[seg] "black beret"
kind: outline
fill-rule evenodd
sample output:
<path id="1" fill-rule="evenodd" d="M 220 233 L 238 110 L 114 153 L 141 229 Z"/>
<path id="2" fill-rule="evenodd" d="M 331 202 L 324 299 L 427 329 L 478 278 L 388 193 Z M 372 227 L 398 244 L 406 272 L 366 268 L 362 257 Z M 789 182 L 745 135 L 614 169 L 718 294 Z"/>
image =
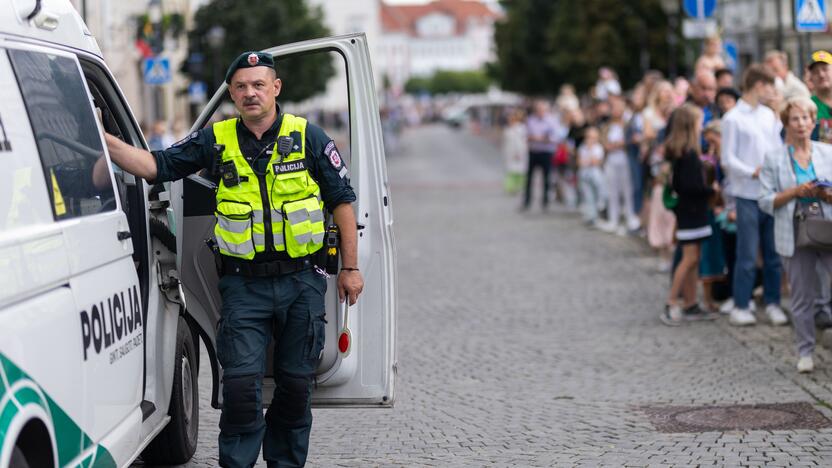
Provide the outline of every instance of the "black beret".
<path id="1" fill-rule="evenodd" d="M 236 71 L 241 68 L 250 68 L 258 66 L 262 66 L 275 69 L 274 59 L 271 54 L 254 51 L 249 51 L 241 54 L 232 62 L 227 71 L 225 78 L 225 83 L 230 84 L 231 78 Z"/>

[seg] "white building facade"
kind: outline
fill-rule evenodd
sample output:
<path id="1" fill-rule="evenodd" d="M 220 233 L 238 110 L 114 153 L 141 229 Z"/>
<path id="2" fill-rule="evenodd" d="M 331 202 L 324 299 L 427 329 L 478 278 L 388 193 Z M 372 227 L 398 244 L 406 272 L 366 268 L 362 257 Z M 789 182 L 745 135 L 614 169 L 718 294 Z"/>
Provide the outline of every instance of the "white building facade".
<path id="1" fill-rule="evenodd" d="M 323 13 L 323 19 L 325 24 L 334 36 L 360 32 L 365 33 L 371 53 L 371 59 L 375 58 L 376 53 L 379 49 L 381 40 L 381 28 L 379 20 L 379 0 L 308 0 L 311 6 L 320 7 Z M 346 93 L 347 85 L 344 61 L 336 57 L 333 62 L 335 66 L 335 76 L 327 83 L 327 93 L 302 104 L 307 107 L 328 111 L 345 111 L 347 106 Z M 380 90 L 382 85 L 381 74 L 377 64 L 373 63 L 376 90 Z"/>
<path id="2" fill-rule="evenodd" d="M 150 125 L 157 119 L 164 119 L 170 124 L 176 121 L 189 127 L 190 121 L 187 96 L 180 92 L 188 86 L 187 77 L 179 72 L 182 63 L 187 57 L 187 36 L 183 34 L 177 38 L 167 37 L 162 56 L 169 59 L 172 79 L 168 84 L 151 86 L 144 83 L 142 72 L 142 53 L 136 45 L 137 18 L 148 13 L 150 4 L 149 0 L 127 1 L 95 0 L 70 0 L 74 7 L 84 15 L 88 27 L 96 39 L 107 63 L 113 73 L 134 113 L 139 120 Z M 186 30 L 190 27 L 194 11 L 205 0 L 160 0 L 161 14 L 180 14 L 184 18 Z"/>
<path id="3" fill-rule="evenodd" d="M 379 51 L 379 64 L 382 72 L 388 79 L 393 91 L 401 91 L 408 78 L 416 76 L 429 76 L 440 70 L 464 71 L 481 69 L 495 59 L 494 24 L 501 14 L 490 4 L 474 0 L 436 0 L 430 3 L 411 5 L 390 5 L 382 2 L 380 6 L 382 37 L 382 45 Z"/>

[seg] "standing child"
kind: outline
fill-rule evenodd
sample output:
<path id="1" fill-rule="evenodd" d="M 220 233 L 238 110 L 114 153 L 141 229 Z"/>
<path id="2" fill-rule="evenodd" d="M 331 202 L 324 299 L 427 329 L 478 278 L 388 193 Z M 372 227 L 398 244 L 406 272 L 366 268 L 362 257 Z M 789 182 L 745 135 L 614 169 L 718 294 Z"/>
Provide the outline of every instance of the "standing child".
<path id="1" fill-rule="evenodd" d="M 694 320 L 714 317 L 699 308 L 696 294 L 701 246 L 701 242 L 713 233 L 707 217 L 709 201 L 716 189 L 706 184 L 703 165 L 700 159 L 700 142 L 702 111 L 693 104 L 685 104 L 676 110 L 671 120 L 668 137 L 665 142 L 665 155 L 672 163 L 672 187 L 678 196 L 678 202 L 674 210 L 677 218 L 677 228 L 676 237 L 682 249 L 682 258 L 674 273 L 664 312 L 661 315 L 661 320 L 668 325 L 678 325 L 687 320 Z M 681 293 L 684 297 L 682 303 L 677 302 Z"/>
<path id="2" fill-rule="evenodd" d="M 629 165 L 626 152 L 625 127 L 626 123 L 625 119 L 626 105 L 622 97 L 613 95 L 609 97 L 610 109 L 610 120 L 605 128 L 603 142 L 606 152 L 606 158 L 604 169 L 606 175 L 607 191 L 608 221 L 599 227 L 603 230 L 609 232 L 616 232 L 620 235 L 626 235 L 627 231 L 637 230 L 640 226 L 640 222 L 634 211 L 632 184 Z M 624 225 L 619 225 L 622 213 L 624 218 Z"/>
<path id="3" fill-rule="evenodd" d="M 503 143 L 502 147 L 506 173 L 504 187 L 507 194 L 516 194 L 523 187 L 524 175 L 527 169 L 528 149 L 526 128 L 524 123 L 525 117 L 524 112 L 519 109 L 513 109 L 509 115 L 508 120 L 508 124 L 503 132 Z"/>
<path id="4" fill-rule="evenodd" d="M 577 151 L 578 175 L 582 204 L 583 220 L 590 225 L 596 225 L 598 217 L 598 211 L 603 208 L 604 200 L 603 182 L 604 178 L 601 168 L 604 158 L 604 149 L 600 142 L 600 133 L 596 127 L 588 127 L 584 133 L 584 139 Z"/>
<path id="5" fill-rule="evenodd" d="M 657 268 L 659 272 L 670 272 L 672 264 L 672 254 L 674 243 L 674 236 L 676 221 L 674 213 L 665 207 L 663 198 L 665 185 L 670 183 L 670 162 L 651 161 L 651 171 L 653 175 L 647 227 L 647 236 L 648 244 L 658 253 L 659 261 Z M 659 147 L 650 155 L 653 159 L 660 157 L 663 151 L 663 147 Z"/>
<path id="6" fill-rule="evenodd" d="M 721 226 L 717 218 L 724 208 L 724 204 L 719 196 L 714 196 L 709 204 L 708 219 L 712 232 L 711 236 L 702 241 L 699 273 L 703 288 L 703 295 L 707 309 L 711 311 L 717 311 L 718 305 L 714 293 L 714 285 L 725 280 L 726 276 L 726 265 Z M 708 144 L 709 152 L 701 157 L 705 171 L 706 182 L 709 186 L 722 180 L 720 164 L 721 133 L 720 120 L 711 120 L 703 132 L 703 137 Z"/>

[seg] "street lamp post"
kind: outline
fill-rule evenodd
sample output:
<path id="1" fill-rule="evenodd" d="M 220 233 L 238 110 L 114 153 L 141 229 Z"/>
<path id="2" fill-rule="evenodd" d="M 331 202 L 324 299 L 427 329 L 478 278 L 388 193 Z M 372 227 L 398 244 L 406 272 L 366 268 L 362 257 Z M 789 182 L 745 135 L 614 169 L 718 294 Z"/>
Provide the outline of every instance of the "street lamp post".
<path id="1" fill-rule="evenodd" d="M 670 78 L 675 78 L 677 74 L 677 64 L 676 60 L 677 52 L 676 48 L 677 44 L 677 33 L 679 25 L 680 9 L 681 5 L 680 0 L 661 0 L 661 6 L 668 18 L 668 25 L 669 27 L 667 36 L 668 48 L 668 74 Z"/>
<path id="2" fill-rule="evenodd" d="M 221 73 L 221 65 L 219 57 L 220 56 L 219 52 L 224 42 L 226 34 L 224 27 L 217 25 L 209 29 L 206 35 L 207 42 L 213 53 L 212 62 L 212 80 L 215 86 L 218 88 L 220 87 Z"/>
<path id="3" fill-rule="evenodd" d="M 163 14 L 162 9 L 161 0 L 150 0 L 148 4 L 148 20 L 152 26 L 152 35 L 149 39 L 151 49 L 154 57 L 158 57 L 163 51 L 162 22 Z M 163 109 L 164 107 L 164 99 L 161 86 L 154 84 L 151 88 L 151 115 L 153 122 L 165 118 Z"/>
<path id="4" fill-rule="evenodd" d="M 777 50 L 781 51 L 784 49 L 783 40 L 784 31 L 783 27 L 782 14 L 782 0 L 776 0 L 775 4 L 776 12 L 777 25 L 776 36 L 776 44 Z"/>

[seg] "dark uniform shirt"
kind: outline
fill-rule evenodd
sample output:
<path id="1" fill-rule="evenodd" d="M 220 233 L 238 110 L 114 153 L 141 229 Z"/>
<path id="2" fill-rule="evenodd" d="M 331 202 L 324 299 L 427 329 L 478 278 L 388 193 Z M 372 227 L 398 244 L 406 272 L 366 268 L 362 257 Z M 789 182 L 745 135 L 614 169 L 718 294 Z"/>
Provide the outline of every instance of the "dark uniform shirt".
<path id="1" fill-rule="evenodd" d="M 332 152 L 338 151 L 331 139 L 320 127 L 307 122 L 305 137 L 305 155 L 309 172 L 320 188 L 322 198 L 327 209 L 331 211 L 340 204 L 354 202 L 356 197 L 349 183 L 348 174 L 339 152 L 332 158 Z M 151 152 L 156 160 L 157 174 L 155 183 L 180 179 L 203 169 L 211 170 L 215 159 L 213 146 L 216 142 L 212 125 L 191 134 L 184 139 L 165 150 Z M 278 109 L 278 117 L 273 125 L 265 132 L 260 140 L 244 125 L 241 119 L 237 119 L 237 136 L 242 154 L 257 173 L 264 173 L 271 158 L 283 116 Z"/>

